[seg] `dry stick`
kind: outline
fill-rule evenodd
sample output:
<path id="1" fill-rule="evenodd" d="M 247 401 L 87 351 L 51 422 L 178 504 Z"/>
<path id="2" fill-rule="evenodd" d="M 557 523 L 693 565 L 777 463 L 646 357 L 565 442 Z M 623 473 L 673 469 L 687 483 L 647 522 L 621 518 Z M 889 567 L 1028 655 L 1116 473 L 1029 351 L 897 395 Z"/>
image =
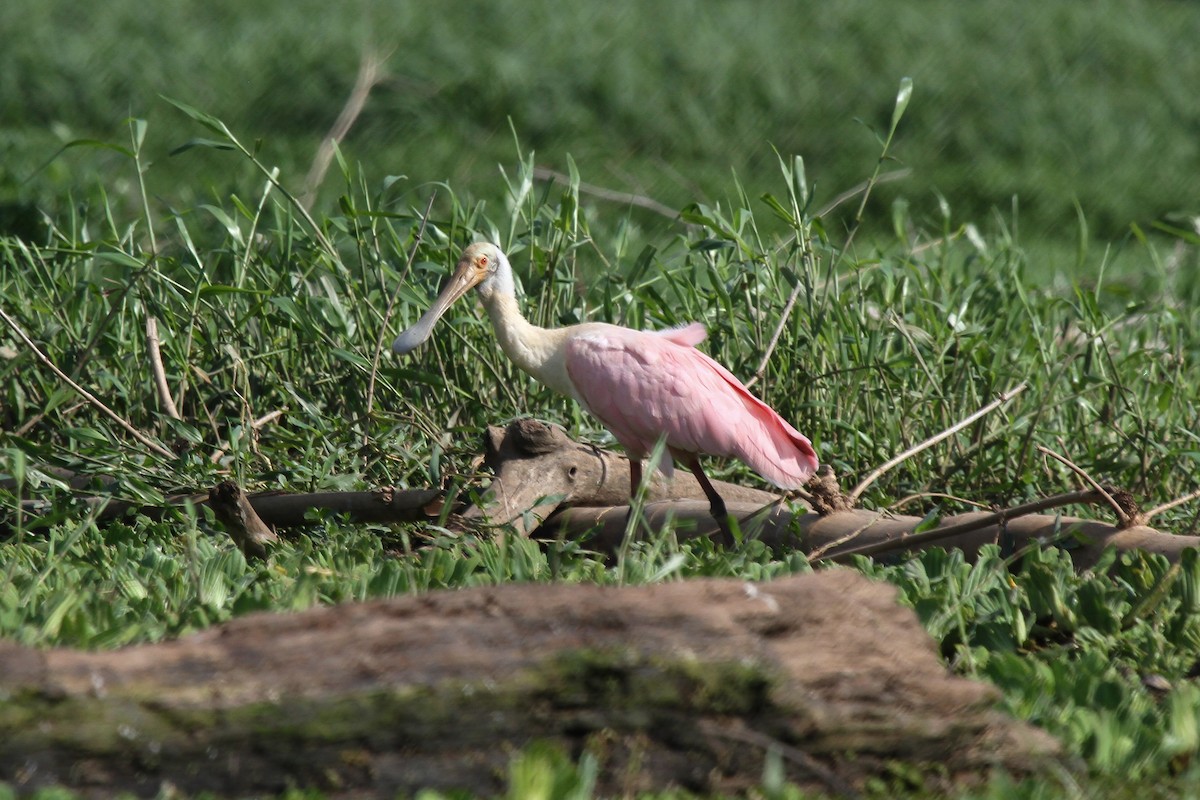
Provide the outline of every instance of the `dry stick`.
<path id="1" fill-rule="evenodd" d="M 922 493 L 911 494 L 893 502 L 887 509 L 889 511 L 895 511 L 912 501 L 920 499 L 935 498 L 940 498 L 968 505 L 972 505 L 985 510 L 989 505 L 948 493 L 938 492 L 920 492 Z"/>
<path id="2" fill-rule="evenodd" d="M 870 189 L 874 186 L 909 177 L 913 172 L 908 167 L 880 174 L 874 181 L 867 180 L 860 183 L 838 195 L 813 215 L 813 219 L 823 217 L 830 213 L 843 203 L 861 193 Z M 793 233 L 781 241 L 775 248 L 776 253 L 796 240 L 797 234 Z"/>
<path id="3" fill-rule="evenodd" d="M 876 516 L 863 525 L 843 536 L 811 551 L 807 557 L 810 562 L 815 562 L 821 560 L 829 550 L 839 547 L 853 540 L 868 530 L 888 515 L 883 512 L 879 512 Z"/>
<path id="4" fill-rule="evenodd" d="M 844 563 L 854 556 L 872 556 L 896 550 L 909 548 L 960 535 L 1022 516 L 1041 512 L 1053 508 L 1070 505 L 1100 502 L 1103 498 L 1099 491 L 1092 489 L 1062 494 L 1044 498 L 997 512 L 972 520 L 915 534 L 818 557 L 809 560 L 814 563 L 825 561 Z"/>
<path id="5" fill-rule="evenodd" d="M 298 200 L 306 209 L 310 209 L 316 197 L 317 191 L 322 182 L 332 160 L 335 146 L 343 140 L 361 113 L 371 91 L 380 81 L 380 69 L 387 58 L 380 59 L 373 54 L 364 51 L 360 64 L 354 87 L 342 110 L 326 137 L 322 140 L 305 181 L 305 190 Z"/>
<path id="6" fill-rule="evenodd" d="M 173 419 L 180 420 L 181 418 L 173 399 L 168 385 L 162 360 L 156 318 L 149 315 L 146 320 L 146 336 L 148 353 L 157 390 L 165 412 Z"/>
<path id="7" fill-rule="evenodd" d="M 646 196 L 612 190 L 579 181 L 578 188 L 580 193 L 592 195 L 601 199 L 635 206 L 646 209 L 670 219 L 675 219 L 679 218 L 679 212 L 666 205 Z M 570 177 L 559 172 L 541 167 L 535 167 L 533 171 L 535 177 L 564 185 L 570 185 L 571 181 Z"/>
<path id="8" fill-rule="evenodd" d="M 747 388 L 752 387 L 764 374 L 768 363 L 782 335 L 784 328 L 797 301 L 800 292 L 804 285 L 803 281 L 798 280 L 790 294 L 758 366 L 753 375 L 744 383 Z M 802 263 L 811 260 L 810 252 L 806 247 L 801 256 Z"/>
<path id="9" fill-rule="evenodd" d="M 885 183 L 906 178 L 912 174 L 912 168 L 903 168 L 880 174 L 873 182 L 869 180 L 862 182 L 838 195 L 818 211 L 814 217 L 824 217 L 846 201 L 871 188 Z"/>
<path id="10" fill-rule="evenodd" d="M 873 187 L 885 181 L 907 177 L 909 171 L 898 170 L 892 173 L 876 174 L 870 179 L 837 197 L 814 216 L 818 218 L 833 210 L 839 204 L 861 192 L 863 196 L 852 228 L 837 257 L 839 261 L 849 249 L 859 228 L 867 200 Z M 788 299 L 762 358 L 753 375 L 745 384 L 748 389 L 761 378 L 776 347 L 800 293 L 805 285 L 803 281 L 797 281 Z M 811 243 L 807 241 L 801 241 L 802 251 L 802 261 L 810 262 L 812 258 Z M 797 233 L 788 242 L 796 240 L 801 234 Z"/>
<path id="11" fill-rule="evenodd" d="M 259 430 L 263 427 L 281 417 L 288 409 L 284 407 L 267 413 L 251 421 L 250 425 L 250 429 L 255 432 Z M 210 463 L 216 464 L 226 455 L 229 445 L 228 441 L 223 441 L 213 453 L 209 457 Z"/>
<path id="12" fill-rule="evenodd" d="M 171 459 L 175 458 L 175 454 L 164 446 L 144 434 L 109 408 L 100 400 L 74 381 L 55 365 L 49 357 L 41 351 L 15 320 L 0 307 L 0 317 L 17 335 L 37 358 L 41 361 L 61 380 L 69 386 L 89 403 L 105 414 L 123 428 L 140 443 L 164 458 Z"/>
<path id="13" fill-rule="evenodd" d="M 18 437 L 23 437 L 47 416 L 44 412 L 37 412 L 18 428 L 14 431 L 14 435 Z"/>
<path id="14" fill-rule="evenodd" d="M 896 456 L 874 470 L 851 491 L 847 498 L 850 505 L 854 505 L 863 492 L 876 480 L 889 470 L 904 461 L 954 434 L 1007 402 L 1027 388 L 1028 384 L 1023 382 L 976 412 L 940 433 L 920 443 Z"/>
<path id="15" fill-rule="evenodd" d="M 287 406 L 270 412 L 252 421 L 251 425 L 255 431 L 276 420 L 287 411 Z"/>
<path id="16" fill-rule="evenodd" d="M 1200 490 L 1197 490 L 1184 496 L 1168 502 L 1154 508 L 1144 513 L 1142 516 L 1144 523 L 1148 523 L 1154 516 L 1195 499 L 1200 498 Z"/>
<path id="17" fill-rule="evenodd" d="M 365 419 L 369 421 L 372 408 L 378 370 L 388 324 L 398 298 L 399 293 L 412 266 L 431 212 L 437 194 L 435 190 L 431 195 L 423 215 L 399 281 L 387 305 L 377 338 L 367 390 Z M 364 424 L 363 444 L 366 445 L 370 442 L 369 425 Z"/>
<path id="18" fill-rule="evenodd" d="M 1124 529 L 1132 526 L 1134 522 L 1133 518 L 1123 509 L 1109 492 L 1096 481 L 1083 469 L 1064 456 L 1056 453 L 1041 445 L 1037 445 L 1036 449 L 1044 455 L 1051 457 L 1069 468 L 1093 487 L 1113 509 L 1118 519 L 1120 528 Z"/>
<path id="19" fill-rule="evenodd" d="M 84 346 L 83 350 L 77 355 L 68 377 L 72 379 L 80 373 L 91 358 L 93 354 L 97 343 L 110 323 L 118 314 L 126 297 L 132 290 L 145 272 L 149 269 L 156 256 L 152 255 L 145 263 L 120 289 L 108 312 L 97 326 L 93 326 L 92 334 Z M 46 417 L 45 411 L 36 414 L 23 424 L 15 431 L 15 435 L 22 437 Z"/>

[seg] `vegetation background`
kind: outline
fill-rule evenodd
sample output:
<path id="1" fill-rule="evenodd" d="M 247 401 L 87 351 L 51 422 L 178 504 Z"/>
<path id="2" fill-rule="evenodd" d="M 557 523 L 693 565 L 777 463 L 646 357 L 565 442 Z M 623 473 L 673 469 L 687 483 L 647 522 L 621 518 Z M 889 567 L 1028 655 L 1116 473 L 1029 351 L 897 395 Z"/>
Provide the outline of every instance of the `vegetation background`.
<path id="1" fill-rule="evenodd" d="M 1196 176 L 1200 171 L 1200 107 L 1194 87 L 1200 71 L 1200 16 L 1189 0 L 1102 0 L 1087 4 L 1055 2 L 1020 8 L 995 0 L 963 4 L 945 0 L 896 5 L 867 0 L 770 6 L 744 0 L 586 3 L 516 0 L 430 4 L 355 0 L 332 7 L 316 0 L 142 4 L 127 0 L 88 6 L 54 0 L 13 0 L 0 9 L 0 191 L 7 198 L 60 208 L 67 198 L 103 185 L 111 199 L 134 202 L 135 187 L 120 159 L 73 151 L 44 166 L 57 148 L 75 139 L 121 140 L 126 116 L 145 118 L 156 133 L 147 147 L 149 193 L 182 205 L 257 182 L 250 168 L 239 173 L 218 157 L 167 154 L 196 133 L 160 96 L 172 97 L 219 117 L 249 141 L 261 140 L 264 160 L 299 178 L 350 92 L 363 50 L 387 56 L 387 73 L 344 144 L 345 155 L 375 181 L 402 174 L 411 182 L 447 181 L 460 193 L 493 201 L 502 197 L 496 166 L 514 162 L 513 131 L 544 167 L 565 172 L 568 153 L 585 168 L 587 182 L 655 199 L 671 208 L 723 198 L 733 172 L 749 186 L 764 187 L 777 173 L 774 152 L 803 154 L 819 193 L 828 199 L 862 181 L 879 150 L 873 132 L 887 127 L 898 78 L 911 75 L 919 92 L 893 148 L 904 179 L 879 187 L 869 218 L 882 223 L 896 197 L 911 203 L 919 220 L 938 219 L 938 193 L 965 219 L 986 220 L 995 210 L 1033 242 L 1047 236 L 1073 241 L 1080 208 L 1092 234 L 1108 241 L 1126 236 L 1129 226 L 1196 212 Z"/>
<path id="2" fill-rule="evenodd" d="M 414 362 L 379 361 L 375 346 L 420 312 L 459 247 L 472 237 L 497 235 L 510 249 L 535 313 L 553 325 L 590 317 L 656 327 L 699 318 L 711 328 L 707 349 L 743 377 L 756 371 L 776 321 L 792 313 L 757 390 L 813 437 L 823 458 L 845 476 L 864 472 L 1024 380 L 1031 386 L 1001 413 L 891 472 L 864 499 L 880 508 L 912 494 L 932 518 L 962 506 L 933 492 L 1004 504 L 1073 485 L 1073 475 L 1035 454 L 1040 443 L 1157 505 L 1200 487 L 1197 178 L 1200 171 L 1200 6 L 1193 2 L 908 3 L 764 4 L 740 1 L 574 4 L 526 0 L 468 3 L 77 3 L 13 0 L 0 5 L 0 307 L 15 321 L 0 332 L 0 469 L 13 484 L 0 491 L 11 535 L 0 544 L 0 634 L 31 644 L 111 647 L 185 633 L 241 613 L 509 580 L 573 580 L 620 584 L 708 575 L 763 579 L 808 568 L 802 556 L 752 547 L 729 554 L 663 537 L 631 546 L 614 569 L 580 546 L 455 536 L 443 531 L 354 528 L 329 518 L 277 548 L 269 564 L 248 563 L 203 515 L 102 527 L 44 467 L 62 466 L 115 479 L 115 496 L 155 502 L 167 491 L 232 476 L 250 488 L 344 488 L 467 481 L 480 427 L 531 412 L 603 444 L 606 435 L 569 404 L 523 379 L 498 355 L 480 314 L 466 303 Z M 1020 786 L 998 776 L 985 796 L 1175 796 L 1200 786 L 1193 759 L 1200 750 L 1200 567 L 1131 555 L 1082 576 L 1054 549 L 1015 559 L 998 549 L 973 566 L 946 552 L 858 568 L 899 585 L 955 669 L 998 684 L 1008 711 L 1047 727 L 1087 764 L 1083 774 Z M 320 141 L 347 101 L 364 51 L 386 57 L 385 74 L 346 139 L 308 219 L 266 176 L 299 193 Z M 139 445 L 45 368 L 17 330 L 122 417 L 179 452 L 171 459 Z M 168 417 L 146 368 L 145 317 L 159 318 L 164 359 L 183 419 Z M 535 760 L 514 765 L 514 795 L 548 775 L 585 795 L 590 766 Z M 1162 528 L 1186 533 L 1196 526 L 1194 502 L 1155 519 Z M 916 87 L 881 164 L 902 76 Z M 900 770 L 876 792 L 921 794 L 920 776 Z M 40 498 L 50 531 L 30 532 L 21 499 Z M 681 216 L 599 196 L 591 187 L 652 200 Z M 425 207 L 435 209 L 411 270 L 404 267 Z M 872 193 L 836 201 L 879 171 Z M 722 476 L 753 481 L 738 465 L 719 465 Z M 795 314 L 783 309 L 800 286 Z"/>

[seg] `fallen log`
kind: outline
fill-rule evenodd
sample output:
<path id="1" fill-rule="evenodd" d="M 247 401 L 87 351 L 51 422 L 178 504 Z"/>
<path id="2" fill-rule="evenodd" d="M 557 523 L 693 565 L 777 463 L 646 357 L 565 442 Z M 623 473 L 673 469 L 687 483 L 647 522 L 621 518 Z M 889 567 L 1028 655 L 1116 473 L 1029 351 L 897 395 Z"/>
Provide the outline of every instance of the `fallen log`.
<path id="1" fill-rule="evenodd" d="M 529 418 L 513 421 L 505 428 L 490 426 L 484 436 L 484 466 L 492 471 L 494 478 L 476 505 L 463 511 L 464 520 L 476 519 L 497 525 L 513 525 L 520 533 L 529 533 L 557 509 L 567 506 L 614 506 L 628 503 L 630 496 L 630 466 L 627 457 L 570 439 L 562 428 Z M 703 489 L 691 474 L 682 469 L 669 482 L 658 472 L 652 473 L 647 489 L 647 500 L 705 499 Z M 726 501 L 766 504 L 776 501 L 779 497 L 769 492 L 715 480 L 714 485 Z"/>
<path id="2" fill-rule="evenodd" d="M 615 554 L 624 536 L 629 514 L 629 461 L 623 456 L 572 440 L 561 428 L 527 418 L 511 422 L 506 428 L 490 427 L 485 434 L 483 465 L 493 473 L 492 483 L 476 496 L 449 499 L 441 490 L 382 488 L 376 491 L 293 494 L 277 492 L 245 496 L 255 512 L 272 530 L 308 525 L 314 509 L 339 514 L 356 523 L 434 522 L 448 509 L 450 526 L 506 525 L 539 539 L 586 539 L 595 550 Z M 1200 536 L 1178 536 L 1143 525 L 1127 526 L 1081 517 L 1005 509 L 989 514 L 978 512 L 946 517 L 934 529 L 914 536 L 926 518 L 850 508 L 831 475 L 818 476 L 809 502 L 735 484 L 713 481 L 747 536 L 761 540 L 776 551 L 802 551 L 817 560 L 847 561 L 855 550 L 876 557 L 890 557 L 936 546 L 962 549 L 971 558 L 989 541 L 1014 550 L 1040 541 L 1069 549 L 1078 568 L 1091 567 L 1106 547 L 1145 550 L 1177 562 L 1185 548 L 1200 547 Z M 716 531 L 700 486 L 689 473 L 678 469 L 670 482 L 655 473 L 648 484 L 645 520 L 636 530 L 662 531 L 669 525 L 681 539 L 713 536 Z M 169 507 L 138 507 L 113 503 L 100 517 L 134 512 L 161 516 Z M 1059 505 L 1097 504 L 1101 495 L 1087 492 L 1067 496 Z M 206 504 L 207 495 L 170 497 L 168 503 Z M 31 505 L 25 515 L 37 515 Z M 1052 507 L 1052 497 L 1042 507 Z"/>
<path id="3" fill-rule="evenodd" d="M 1122 529 L 1114 524 L 1072 516 L 1031 514 L 983 525 L 939 539 L 917 539 L 912 535 L 925 520 L 920 517 L 853 509 L 821 515 L 811 512 L 790 512 L 784 504 L 765 508 L 753 504 L 729 503 L 728 511 L 739 520 L 744 539 L 757 539 L 776 552 L 803 552 L 815 561 L 847 562 L 853 551 L 867 545 L 893 544 L 884 557 L 892 558 L 933 547 L 958 548 L 970 561 L 984 544 L 997 544 L 1010 553 L 1032 545 L 1053 545 L 1068 550 L 1077 569 L 1087 569 L 1095 564 L 1108 547 L 1123 551 L 1136 549 L 1161 555 L 1177 563 L 1186 549 L 1200 547 L 1200 536 L 1173 535 L 1144 526 Z M 590 548 L 613 556 L 624 541 L 628 506 L 606 508 L 566 508 L 553 515 L 533 536 L 547 540 L 584 538 Z M 704 501 L 673 501 L 646 504 L 644 527 L 652 531 L 672 530 L 679 541 L 719 537 L 719 532 Z M 945 517 L 931 532 L 986 521 L 991 515 L 981 511 Z"/>
<path id="4" fill-rule="evenodd" d="M 338 795 L 413 793 L 423 787 L 496 795 L 513 752 L 535 741 L 553 743 L 575 757 L 588 750 L 601 762 L 599 793 L 617 795 L 675 786 L 697 792 L 738 792 L 760 783 L 767 750 L 780 752 L 790 780 L 828 793 L 849 794 L 897 760 L 928 775 L 931 787 L 974 781 L 996 766 L 1020 775 L 1040 770 L 1059 757 L 1059 745 L 1046 734 L 997 712 L 995 688 L 949 674 L 912 611 L 896 604 L 897 590 L 849 571 L 834 570 L 755 585 L 733 580 L 703 580 L 623 589 L 580 585 L 507 585 L 317 609 L 295 614 L 254 614 L 175 641 L 104 652 L 29 649 L 0 641 L 0 778 L 23 791 L 55 784 L 90 793 L 154 795 L 167 785 L 183 792 L 244 795 L 310 786 Z"/>
<path id="5" fill-rule="evenodd" d="M 274 529 L 303 527 L 313 524 L 309 516 L 313 512 L 324 512 L 343 516 L 352 522 L 362 524 L 393 524 L 437 519 L 437 512 L 430 509 L 439 507 L 444 495 L 440 489 L 401 489 L 383 487 L 367 491 L 281 492 L 275 491 L 246 494 L 245 499 L 264 523 Z M 110 496 L 87 496 L 79 501 L 94 512 L 99 523 L 108 522 L 131 515 L 141 515 L 153 519 L 160 519 L 188 505 L 203 507 L 212 503 L 212 490 L 204 493 L 177 494 L 166 497 L 160 506 L 115 499 Z M 39 515 L 47 512 L 46 503 L 40 500 L 23 500 L 22 508 L 30 529 L 37 529 Z"/>
<path id="6" fill-rule="evenodd" d="M 483 464 L 495 475 L 476 503 L 460 501 L 454 508 L 458 525 L 511 525 L 521 534 L 529 534 L 557 509 L 565 505 L 606 506 L 628 502 L 630 490 L 630 464 L 624 456 L 574 441 L 560 428 L 526 417 L 501 428 L 493 425 L 485 431 Z M 441 490 L 384 487 L 373 491 L 294 493 L 274 491 L 244 495 L 254 511 L 271 529 L 302 527 L 311 523 L 309 512 L 324 511 L 345 516 L 350 522 L 391 524 L 438 519 L 445 496 Z M 95 509 L 100 522 L 138 513 L 156 519 L 186 504 L 202 507 L 211 503 L 212 492 L 170 495 L 162 505 L 145 505 L 102 496 L 83 497 L 82 503 Z M 691 474 L 681 470 L 670 483 L 657 473 L 650 477 L 647 499 L 704 498 L 704 492 Z M 712 482 L 727 500 L 766 504 L 778 499 L 770 492 L 720 481 Z M 47 509 L 41 500 L 27 500 L 23 502 L 24 516 L 34 520 Z M 89 478 L 57 469 L 54 476 L 73 485 L 86 486 Z"/>
<path id="7" fill-rule="evenodd" d="M 970 559 L 987 542 L 1013 550 L 1039 543 L 1054 544 L 1069 550 L 1078 569 L 1093 566 L 1107 547 L 1145 550 L 1178 562 L 1184 549 L 1200 546 L 1200 536 L 1177 536 L 1142 525 L 1123 529 L 1114 524 L 1072 516 L 1019 512 L 975 512 L 945 517 L 933 530 L 912 536 L 927 521 L 922 517 L 848 508 L 833 477 L 827 475 L 809 485 L 816 490 L 810 503 L 726 483 L 716 485 L 746 538 L 759 539 L 776 551 L 802 551 L 818 560 L 847 561 L 852 551 L 870 548 L 894 556 L 935 546 L 961 548 Z M 575 442 L 560 429 L 528 418 L 512 423 L 506 429 L 488 428 L 486 464 L 497 476 L 477 508 L 466 512 L 498 522 L 520 522 L 527 531 L 530 520 L 546 520 L 532 535 L 544 539 L 585 539 L 592 548 L 613 555 L 623 542 L 628 522 L 628 461 L 622 457 Z M 700 487 L 691 476 L 678 471 L 670 484 L 657 477 L 649 489 L 642 522 L 634 531 L 673 529 L 680 540 L 717 537 L 718 533 Z M 1063 497 L 1074 505 L 1099 502 L 1090 492 Z"/>

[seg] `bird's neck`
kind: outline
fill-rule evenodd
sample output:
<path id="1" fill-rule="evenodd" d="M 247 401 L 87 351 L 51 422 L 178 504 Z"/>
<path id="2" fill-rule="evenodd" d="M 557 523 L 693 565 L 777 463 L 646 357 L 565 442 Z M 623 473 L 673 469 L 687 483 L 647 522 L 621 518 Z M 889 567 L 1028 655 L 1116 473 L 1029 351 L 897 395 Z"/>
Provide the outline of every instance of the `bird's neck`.
<path id="1" fill-rule="evenodd" d="M 566 371 L 564 351 L 570 328 L 549 329 L 536 326 L 527 321 L 520 311 L 515 294 L 497 291 L 482 298 L 493 325 L 500 347 L 517 366 L 543 384 L 567 396 L 574 396 L 574 392 Z"/>

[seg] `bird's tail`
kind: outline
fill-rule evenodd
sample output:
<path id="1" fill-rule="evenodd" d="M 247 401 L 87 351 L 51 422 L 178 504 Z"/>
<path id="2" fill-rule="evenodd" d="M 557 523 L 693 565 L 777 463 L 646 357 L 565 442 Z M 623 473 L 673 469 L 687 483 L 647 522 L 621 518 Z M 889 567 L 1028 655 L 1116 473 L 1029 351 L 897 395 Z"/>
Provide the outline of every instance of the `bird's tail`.
<path id="1" fill-rule="evenodd" d="M 819 468 L 819 460 L 811 442 L 772 409 L 751 396 L 747 406 L 761 426 L 761 436 L 741 437 L 738 457 L 773 485 L 785 489 L 801 488 Z"/>

